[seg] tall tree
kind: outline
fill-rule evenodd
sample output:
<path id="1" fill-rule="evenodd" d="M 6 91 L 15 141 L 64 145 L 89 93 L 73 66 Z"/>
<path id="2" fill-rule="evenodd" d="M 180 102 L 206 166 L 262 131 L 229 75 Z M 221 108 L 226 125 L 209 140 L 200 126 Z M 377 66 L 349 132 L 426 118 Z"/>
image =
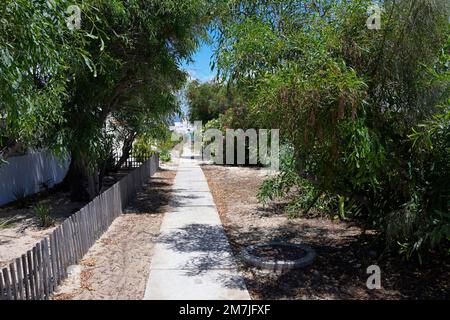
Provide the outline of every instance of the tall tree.
<path id="1" fill-rule="evenodd" d="M 151 130 L 146 127 L 162 125 L 178 107 L 174 95 L 187 78 L 180 66 L 183 60 L 190 58 L 202 37 L 206 37 L 206 26 L 210 18 L 209 3 L 203 0 L 183 1 L 163 0 L 80 0 L 77 4 L 81 11 L 81 28 L 68 28 L 66 10 L 72 4 L 65 0 L 46 1 L 6 0 L 0 6 L 3 22 L 0 31 L 1 51 L 0 116 L 3 120 L 0 145 L 5 155 L 8 149 L 18 141 L 32 147 L 48 147 L 61 153 L 70 154 L 72 161 L 66 181 L 70 183 L 73 200 L 88 199 L 96 195 L 100 189 L 100 164 L 109 154 L 108 149 L 111 144 L 106 124 L 107 119 L 113 117 L 136 134 Z"/>
<path id="2" fill-rule="evenodd" d="M 442 68 L 442 52 L 448 51 L 449 22 L 450 6 L 446 0 L 382 1 L 381 30 L 367 29 L 368 9 L 374 2 L 366 0 L 346 1 L 271 1 L 243 0 L 228 1 L 216 22 L 219 33 L 218 42 L 217 65 L 221 74 L 229 83 L 242 90 L 247 98 L 249 127 L 281 128 L 283 142 L 294 147 L 296 174 L 314 183 L 318 194 L 328 193 L 349 198 L 349 202 L 356 203 L 368 225 L 378 228 L 392 243 L 406 243 L 407 249 L 417 249 L 423 243 L 431 244 L 431 233 L 443 243 L 449 234 L 449 218 L 437 218 L 441 212 L 448 213 L 450 204 L 448 189 L 436 175 L 437 171 L 424 169 L 419 159 L 425 157 L 439 169 L 440 175 L 449 179 L 448 167 L 440 164 L 443 154 L 431 154 L 422 149 L 423 155 L 413 154 L 414 145 L 410 138 L 411 133 L 435 116 L 443 122 L 448 112 L 449 94 L 448 69 Z M 441 145 L 446 138 L 445 125 L 436 141 Z M 443 223 L 436 228 L 430 223 L 434 219 Z"/>
<path id="3" fill-rule="evenodd" d="M 189 108 L 189 118 L 191 122 L 197 121 L 201 121 L 206 124 L 210 120 L 215 119 L 229 108 L 236 107 L 239 102 L 236 92 L 232 92 L 227 86 L 215 81 L 200 83 L 198 81 L 194 80 L 187 85 L 186 95 Z"/>

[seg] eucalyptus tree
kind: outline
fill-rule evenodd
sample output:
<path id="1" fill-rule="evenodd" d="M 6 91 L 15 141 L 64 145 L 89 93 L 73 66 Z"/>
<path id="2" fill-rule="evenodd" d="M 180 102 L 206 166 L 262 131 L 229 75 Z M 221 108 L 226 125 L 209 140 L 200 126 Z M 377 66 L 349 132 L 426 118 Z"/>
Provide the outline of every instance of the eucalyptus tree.
<path id="1" fill-rule="evenodd" d="M 68 79 L 73 76 L 73 70 L 88 61 L 89 57 L 80 50 L 87 40 L 85 33 L 73 33 L 67 28 L 65 11 L 71 2 L 65 0 L 51 1 L 5 0 L 0 3 L 0 152 L 0 158 L 5 158 L 18 146 L 38 146 L 46 143 L 49 133 L 64 122 L 64 103 L 68 93 Z"/>
<path id="2" fill-rule="evenodd" d="M 206 26 L 209 18 L 207 1 L 171 1 L 144 1 L 130 0 L 128 1 L 88 1 L 88 4 L 95 5 L 94 19 L 83 19 L 82 30 L 90 30 L 94 41 L 85 49 L 92 57 L 94 72 L 85 68 L 76 75 L 67 107 L 68 111 L 67 139 L 72 157 L 71 168 L 67 178 L 71 181 L 73 199 L 91 197 L 99 191 L 98 174 L 98 165 L 106 156 L 103 149 L 105 121 L 111 113 L 119 123 L 131 124 L 131 136 L 149 131 L 146 126 L 154 126 L 156 121 L 163 121 L 178 108 L 174 95 L 179 90 L 186 79 L 186 75 L 180 67 L 182 61 L 189 58 L 195 50 L 200 39 L 206 36 Z M 88 181 L 89 188 L 85 188 Z"/>
<path id="3" fill-rule="evenodd" d="M 229 108 L 236 104 L 236 98 L 233 93 L 224 85 L 215 81 L 201 83 L 195 80 L 187 84 L 186 95 L 187 101 L 189 108 L 189 118 L 191 122 L 200 121 L 206 124 L 209 121 L 218 118 L 219 115 L 225 112 Z"/>
<path id="4" fill-rule="evenodd" d="M 219 36 L 216 60 L 220 74 L 247 96 L 248 127 L 280 128 L 283 141 L 293 148 L 296 175 L 313 183 L 316 193 L 312 200 L 316 201 L 324 195 L 339 196 L 370 228 L 375 227 L 392 243 L 401 243 L 405 252 L 417 251 L 422 246 L 439 243 L 444 246 L 450 236 L 450 220 L 448 214 L 450 203 L 448 189 L 449 169 L 441 160 L 448 152 L 448 127 L 447 123 L 449 99 L 448 63 L 449 3 L 444 0 L 381 1 L 381 30 L 367 28 L 368 9 L 374 2 L 366 0 L 346 1 L 283 1 L 229 0 L 222 7 L 222 13 L 216 21 Z M 433 139 L 439 147 L 440 153 L 416 149 L 411 137 L 415 129 L 421 132 L 424 124 L 443 130 L 435 130 Z M 291 179 L 291 183 L 297 183 L 303 179 Z M 422 166 L 427 158 L 427 169 Z M 431 221 L 440 221 L 437 226 Z"/>
<path id="5" fill-rule="evenodd" d="M 72 159 L 66 182 L 71 186 L 73 200 L 93 198 L 100 189 L 99 168 L 109 154 L 111 136 L 106 129 L 106 119 L 114 116 L 119 123 L 124 123 L 137 134 L 151 131 L 150 127 L 163 125 L 170 114 L 178 108 L 174 95 L 187 78 L 180 66 L 183 60 L 190 58 L 202 37 L 206 37 L 206 27 L 210 18 L 210 4 L 203 0 L 145 0 L 79 0 L 76 4 L 81 14 L 81 25 L 73 25 L 65 12 L 73 3 L 63 0 L 31 1 L 27 0 L 5 0 L 0 5 L 1 20 L 0 33 L 0 85 L 1 149 L 5 155 L 10 148 L 18 143 L 34 147 L 46 147 L 63 154 L 69 154 Z"/>

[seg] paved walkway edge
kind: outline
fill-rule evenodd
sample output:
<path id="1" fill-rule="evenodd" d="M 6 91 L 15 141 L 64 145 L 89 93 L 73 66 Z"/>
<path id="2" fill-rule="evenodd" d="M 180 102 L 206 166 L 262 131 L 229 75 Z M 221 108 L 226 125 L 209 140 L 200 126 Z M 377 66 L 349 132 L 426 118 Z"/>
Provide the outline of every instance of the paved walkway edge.
<path id="1" fill-rule="evenodd" d="M 145 293 L 144 300 L 251 300 L 243 279 L 238 272 L 234 257 L 205 177 L 199 163 L 191 158 L 191 149 L 186 145 L 183 150 L 183 155 L 180 159 L 176 177 L 172 189 L 173 193 L 170 210 L 164 217 L 157 242 L 155 246 Z"/>

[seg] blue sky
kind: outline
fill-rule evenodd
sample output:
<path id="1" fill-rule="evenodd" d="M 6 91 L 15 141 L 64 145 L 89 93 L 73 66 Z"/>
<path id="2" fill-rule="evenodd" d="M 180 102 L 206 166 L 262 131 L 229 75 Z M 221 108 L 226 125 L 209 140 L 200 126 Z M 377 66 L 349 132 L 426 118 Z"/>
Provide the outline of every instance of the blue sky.
<path id="1" fill-rule="evenodd" d="M 187 62 L 182 64 L 182 68 L 188 72 L 192 81 L 195 79 L 201 82 L 207 82 L 213 79 L 216 74 L 216 70 L 211 70 L 210 64 L 212 60 L 213 50 L 212 44 L 203 43 L 197 51 L 193 58 L 193 62 L 188 64 Z M 188 107 L 185 100 L 182 98 L 181 104 L 182 106 L 182 111 L 186 116 L 188 111 Z M 179 117 L 176 117 L 175 121 L 179 121 Z"/>
<path id="2" fill-rule="evenodd" d="M 192 79 L 196 79 L 201 82 L 206 82 L 212 80 L 216 74 L 215 70 L 211 72 L 210 64 L 213 53 L 213 49 L 211 45 L 204 43 L 198 50 L 196 54 L 195 54 L 193 58 L 193 62 L 189 64 L 185 62 L 182 66 L 190 75 Z"/>

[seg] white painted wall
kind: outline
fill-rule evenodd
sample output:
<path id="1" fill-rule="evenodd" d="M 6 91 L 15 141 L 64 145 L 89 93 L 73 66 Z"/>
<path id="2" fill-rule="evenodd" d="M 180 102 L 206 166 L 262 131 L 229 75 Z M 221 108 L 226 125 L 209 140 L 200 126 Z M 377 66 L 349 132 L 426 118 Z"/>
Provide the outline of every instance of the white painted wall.
<path id="1" fill-rule="evenodd" d="M 61 161 L 50 153 L 43 151 L 39 152 L 31 151 L 23 156 L 11 157 L 7 159 L 8 164 L 0 163 L 0 205 L 16 200 L 14 194 L 17 190 L 24 190 L 26 195 L 30 195 L 35 193 L 41 191 L 40 183 L 50 181 L 49 186 L 52 186 L 62 181 L 67 173 L 70 164 L 70 160 Z"/>

